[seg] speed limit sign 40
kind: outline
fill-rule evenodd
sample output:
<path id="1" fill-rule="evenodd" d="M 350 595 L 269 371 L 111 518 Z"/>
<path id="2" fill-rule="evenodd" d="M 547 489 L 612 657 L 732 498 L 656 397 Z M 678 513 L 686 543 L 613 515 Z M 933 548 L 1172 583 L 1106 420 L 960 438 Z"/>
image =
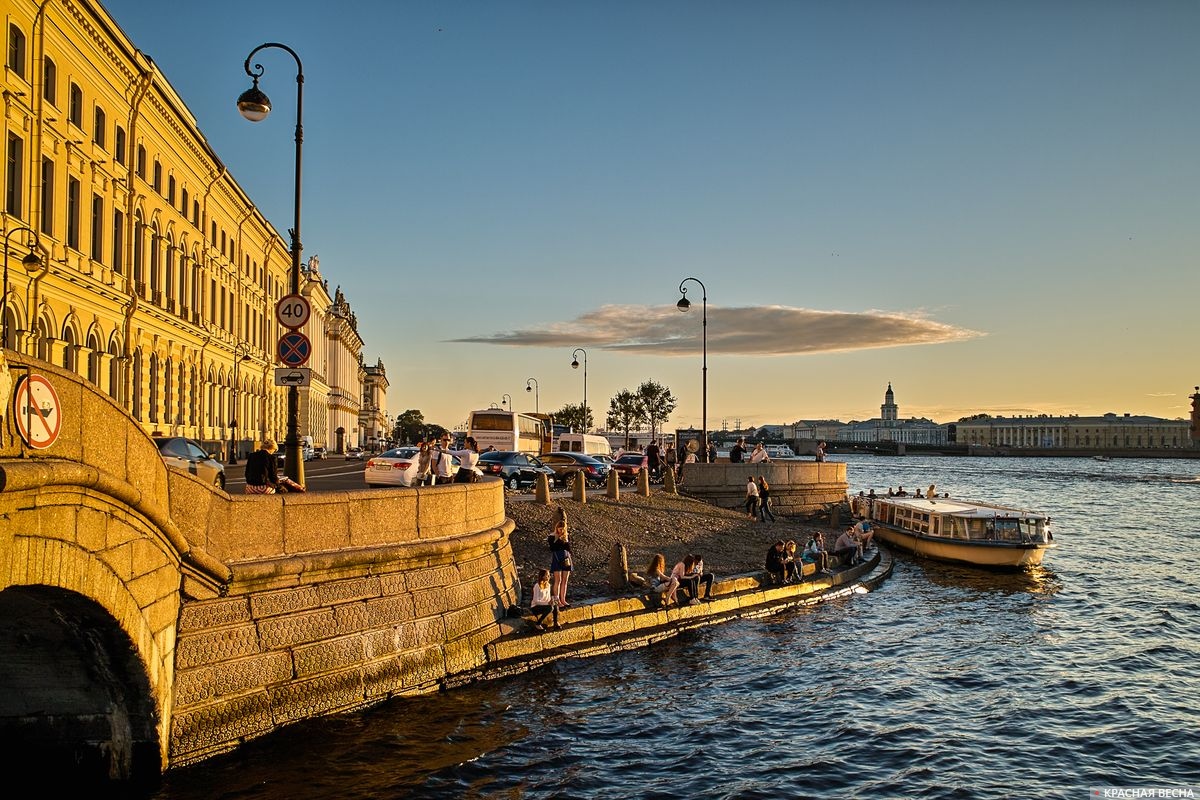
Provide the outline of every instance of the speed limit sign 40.
<path id="1" fill-rule="evenodd" d="M 291 294 L 279 299 L 276 308 L 276 317 L 279 324 L 284 327 L 295 330 L 303 327 L 309 319 L 311 312 L 310 304 L 304 296 L 297 294 Z"/>

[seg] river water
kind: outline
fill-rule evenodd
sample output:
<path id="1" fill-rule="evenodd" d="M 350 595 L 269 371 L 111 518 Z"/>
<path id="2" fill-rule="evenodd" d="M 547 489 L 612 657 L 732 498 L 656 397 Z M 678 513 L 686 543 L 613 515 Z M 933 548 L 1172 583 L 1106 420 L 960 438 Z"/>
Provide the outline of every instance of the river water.
<path id="1" fill-rule="evenodd" d="M 875 592 L 765 619 L 739 621 L 690 633 L 639 651 L 588 660 L 560 662 L 528 674 L 429 697 L 396 700 L 362 713 L 306 722 L 194 767 L 169 773 L 155 797 L 161 800 L 449 797 L 980 798 L 1045 797 L 1085 798 L 1101 787 L 1176 788 L 1200 785 L 1200 461 L 838 456 L 849 463 L 850 490 L 937 486 L 939 492 L 1032 508 L 1052 515 L 1057 546 L 1033 574 L 1001 575 L 918 561 L 898 553 L 894 575 Z"/>

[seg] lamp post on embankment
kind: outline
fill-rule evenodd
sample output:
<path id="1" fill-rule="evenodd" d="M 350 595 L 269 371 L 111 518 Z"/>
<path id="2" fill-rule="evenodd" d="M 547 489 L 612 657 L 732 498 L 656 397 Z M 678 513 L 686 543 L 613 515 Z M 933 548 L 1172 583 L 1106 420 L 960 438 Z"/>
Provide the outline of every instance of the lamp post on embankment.
<path id="1" fill-rule="evenodd" d="M 683 297 L 677 302 L 677 308 L 682 312 L 687 312 L 690 308 L 691 304 L 686 295 L 687 290 L 685 284 L 689 281 L 693 281 L 701 287 L 702 293 L 702 443 L 701 447 L 703 452 L 700 461 L 709 462 L 709 455 L 707 419 L 707 335 L 706 288 L 703 282 L 694 277 L 687 277 L 678 285 Z"/>
<path id="2" fill-rule="evenodd" d="M 297 68 L 297 95 L 295 139 L 294 201 L 294 223 L 289 232 L 291 240 L 291 268 L 289 278 L 289 290 L 292 295 L 299 295 L 301 243 L 301 192 L 303 127 L 302 120 L 304 75 L 301 61 L 296 52 L 284 44 L 268 42 L 253 49 L 244 62 L 245 73 L 252 78 L 253 85 L 238 98 L 237 103 L 240 112 L 249 122 L 263 121 L 271 111 L 271 101 L 259 88 L 259 79 L 265 71 L 261 64 L 250 65 L 256 53 L 267 48 L 277 48 L 285 51 L 294 58 Z M 304 484 L 304 470 L 299 431 L 299 387 L 291 384 L 287 390 L 287 432 L 285 442 L 285 475 L 300 484 Z"/>
<path id="3" fill-rule="evenodd" d="M 570 366 L 574 369 L 580 369 L 580 362 L 577 356 L 582 353 L 583 357 L 583 395 L 582 420 L 584 424 L 584 432 L 586 433 L 589 428 L 587 424 L 588 420 L 587 395 L 587 353 L 585 349 L 581 347 L 575 349 L 572 354 L 573 360 Z"/>
<path id="4" fill-rule="evenodd" d="M 9 347 L 8 299 L 9 293 L 9 278 L 8 267 L 10 242 L 13 234 L 21 232 L 29 233 L 33 243 L 27 244 L 30 251 L 22 260 L 22 264 L 27 271 L 37 267 L 41 264 L 41 260 L 36 251 L 39 245 L 39 239 L 36 231 L 26 226 L 19 226 L 5 233 L 3 277 L 3 294 L 0 305 L 0 318 L 2 318 L 2 338 L 0 338 L 0 346 Z"/>
<path id="5" fill-rule="evenodd" d="M 527 393 L 532 391 L 534 393 L 535 401 L 535 414 L 540 412 L 538 394 L 538 381 L 534 378 L 531 377 L 527 379 L 526 388 Z"/>

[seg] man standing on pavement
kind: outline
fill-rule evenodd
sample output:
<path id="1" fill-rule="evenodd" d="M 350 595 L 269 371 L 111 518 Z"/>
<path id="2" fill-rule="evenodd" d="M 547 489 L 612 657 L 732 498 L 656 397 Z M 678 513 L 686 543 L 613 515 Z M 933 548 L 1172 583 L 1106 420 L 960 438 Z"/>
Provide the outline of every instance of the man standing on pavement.
<path id="1" fill-rule="evenodd" d="M 448 451 L 451 440 L 448 431 L 434 444 L 433 454 L 431 458 L 431 466 L 434 485 L 446 483 L 450 483 L 453 479 L 452 472 L 453 460 Z"/>
<path id="2" fill-rule="evenodd" d="M 743 463 L 746 450 L 744 437 L 739 437 L 734 447 L 730 450 L 729 457 L 730 463 Z"/>

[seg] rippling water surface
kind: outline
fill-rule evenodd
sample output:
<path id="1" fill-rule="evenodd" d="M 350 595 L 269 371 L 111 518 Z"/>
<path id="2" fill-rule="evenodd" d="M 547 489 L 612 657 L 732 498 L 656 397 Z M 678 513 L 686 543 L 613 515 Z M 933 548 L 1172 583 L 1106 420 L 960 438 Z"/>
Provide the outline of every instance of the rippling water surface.
<path id="1" fill-rule="evenodd" d="M 936 486 L 954 496 L 996 500 L 1050 513 L 1059 545 L 1035 574 L 999 575 L 897 557 L 895 574 L 875 592 L 805 610 L 693 632 L 643 650 L 583 661 L 561 662 L 526 675 L 429 697 L 394 701 L 367 712 L 303 723 L 210 762 L 169 774 L 158 800 L 202 798 L 561 797 L 1068 797 L 1086 798 L 1087 787 L 1200 785 L 1200 550 L 1200 462 L 1188 460 L 995 459 L 847 456 L 852 489 Z"/>

